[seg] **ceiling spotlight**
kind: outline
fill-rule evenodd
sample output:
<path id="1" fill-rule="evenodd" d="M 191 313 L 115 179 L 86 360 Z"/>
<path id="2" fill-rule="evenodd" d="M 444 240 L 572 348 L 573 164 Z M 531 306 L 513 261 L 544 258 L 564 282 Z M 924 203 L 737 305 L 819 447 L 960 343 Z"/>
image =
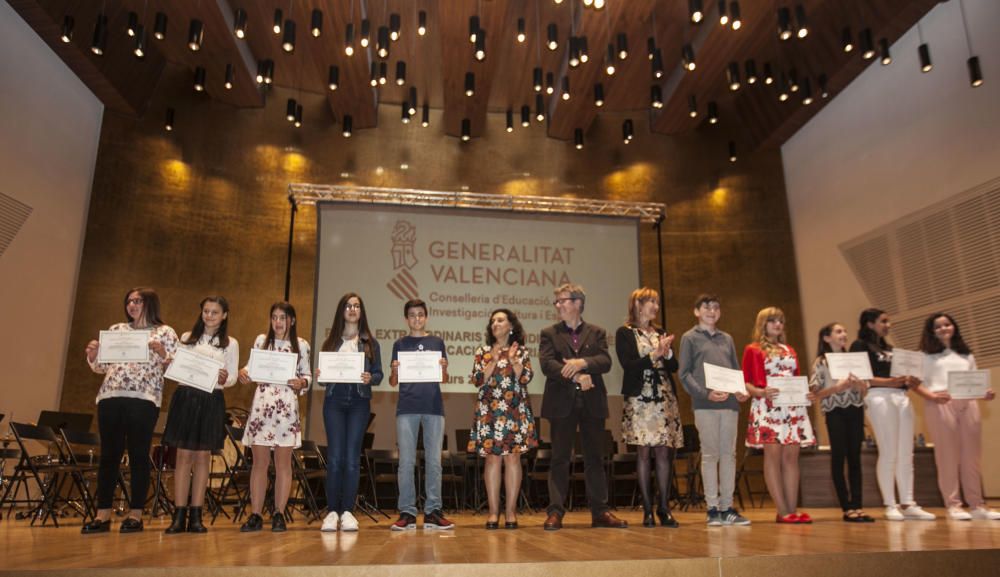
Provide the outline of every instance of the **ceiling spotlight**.
<path id="1" fill-rule="evenodd" d="M 164 129 L 168 132 L 173 130 L 174 126 L 175 114 L 175 109 L 171 108 L 166 109 Z"/>
<path id="2" fill-rule="evenodd" d="M 469 141 L 471 137 L 471 121 L 467 118 L 463 118 L 461 122 L 461 141 L 465 142 Z"/>
<path id="3" fill-rule="evenodd" d="M 918 53 L 921 66 L 921 71 L 925 73 L 929 72 L 933 66 L 929 50 L 929 47 L 927 43 L 922 43 L 918 48 Z"/>
<path id="4" fill-rule="evenodd" d="M 696 68 L 695 54 L 692 45 L 688 43 L 689 44 L 684 44 L 681 51 L 683 67 L 689 71 L 694 71 Z"/>
<path id="5" fill-rule="evenodd" d="M 605 59 L 605 68 L 606 74 L 610 76 L 614 74 L 616 70 L 615 63 L 615 49 L 612 44 L 608 44 L 607 51 Z"/>
<path id="6" fill-rule="evenodd" d="M 626 60 L 628 56 L 628 47 L 627 34 L 623 32 L 617 34 L 617 44 L 618 56 L 619 60 Z"/>
<path id="7" fill-rule="evenodd" d="M 771 62 L 765 62 L 763 66 L 763 77 L 765 85 L 770 85 L 774 83 L 774 77 Z"/>
<path id="8" fill-rule="evenodd" d="M 727 26 L 729 23 L 729 17 L 727 11 L 727 0 L 719 0 L 718 4 L 719 22 L 721 26 Z"/>
<path id="9" fill-rule="evenodd" d="M 429 113 L 430 109 L 429 107 L 429 103 L 425 102 L 422 107 L 422 114 L 421 127 L 429 127 Z"/>
<path id="10" fill-rule="evenodd" d="M 279 8 L 274 10 L 272 29 L 274 34 L 281 34 L 282 30 L 283 16 L 281 9 Z"/>
<path id="11" fill-rule="evenodd" d="M 401 120 L 403 124 L 409 124 L 411 117 L 410 109 L 408 103 L 408 102 L 401 102 Z"/>
<path id="12" fill-rule="evenodd" d="M 801 90 L 802 94 L 802 105 L 810 105 L 813 101 L 813 94 L 812 94 L 810 78 L 807 77 L 802 80 Z"/>
<path id="13" fill-rule="evenodd" d="M 303 106 L 301 105 L 297 105 L 293 121 L 294 127 L 298 128 L 302 126 L 303 116 Z"/>
<path id="14" fill-rule="evenodd" d="M 710 101 L 707 106 L 708 112 L 708 122 L 711 124 L 718 124 L 718 107 L 716 101 Z"/>
<path id="15" fill-rule="evenodd" d="M 468 24 L 469 38 L 470 43 L 475 43 L 479 32 L 481 28 L 480 23 L 480 19 L 478 15 L 470 16 Z"/>
<path id="16" fill-rule="evenodd" d="M 140 25 L 137 29 L 135 35 L 135 46 L 133 52 L 137 58 L 144 58 L 146 46 L 146 32 L 144 26 Z"/>
<path id="17" fill-rule="evenodd" d="M 605 100 L 604 93 L 604 88 L 602 83 L 596 83 L 594 86 L 594 100 L 595 106 L 599 107 L 603 106 Z"/>
<path id="18" fill-rule="evenodd" d="M 284 23 L 284 30 L 282 40 L 282 48 L 286 53 L 290 53 L 294 52 L 295 46 L 296 25 L 294 21 L 288 18 Z"/>
<path id="19" fill-rule="evenodd" d="M 741 12 L 738 0 L 730 3 L 731 24 L 731 28 L 735 31 L 739 30 L 742 27 Z"/>
<path id="20" fill-rule="evenodd" d="M 246 9 L 240 8 L 235 11 L 234 18 L 234 34 L 237 38 L 242 39 L 246 38 L 247 18 L 247 14 Z"/>
<path id="21" fill-rule="evenodd" d="M 154 27 L 154 37 L 158 40 L 164 40 L 166 35 L 168 18 L 166 14 L 162 12 L 158 12 L 155 14 Z M 245 22 L 245 15 L 244 20 Z"/>
<path id="22" fill-rule="evenodd" d="M 751 85 L 756 83 L 758 79 L 756 65 L 754 59 L 749 59 L 745 61 L 745 66 L 744 66 L 746 77 L 746 82 Z"/>
<path id="23" fill-rule="evenodd" d="M 63 21 L 60 38 L 62 42 L 69 43 L 72 41 L 75 24 L 75 21 L 73 17 L 69 15 L 65 15 Z"/>
<path id="24" fill-rule="evenodd" d="M 884 66 L 891 64 L 892 60 L 889 42 L 887 38 L 884 37 L 879 40 L 880 57 L 881 56 L 880 62 Z"/>
<path id="25" fill-rule="evenodd" d="M 426 35 L 427 29 L 427 12 L 423 10 L 418 12 L 418 26 L 417 31 L 418 35 L 422 36 Z"/>
<path id="26" fill-rule="evenodd" d="M 545 76 L 546 80 L 546 86 L 545 90 L 546 94 L 550 95 L 554 93 L 554 73 L 548 71 Z"/>
<path id="27" fill-rule="evenodd" d="M 852 52 L 854 48 L 853 37 L 850 27 L 844 27 L 841 34 L 841 43 L 843 51 L 846 53 Z"/>
<path id="28" fill-rule="evenodd" d="M 477 61 L 483 61 L 486 56 L 486 34 L 485 30 L 480 30 L 474 44 L 474 56 Z"/>
<path id="29" fill-rule="evenodd" d="M 205 68 L 199 66 L 195 68 L 194 78 L 194 82 L 193 87 L 195 91 L 201 92 L 205 90 L 206 76 L 206 72 Z"/>
<path id="30" fill-rule="evenodd" d="M 543 73 L 542 68 L 536 66 L 533 70 L 533 88 L 536 93 L 540 93 L 542 89 L 543 81 Z"/>
<path id="31" fill-rule="evenodd" d="M 662 89 L 659 84 L 655 84 L 651 86 L 651 107 L 658 109 L 662 109 L 664 105 L 663 100 L 662 93 Z"/>
<path id="32" fill-rule="evenodd" d="M 574 68 L 580 65 L 579 43 L 577 37 L 571 35 L 569 38 L 569 51 L 568 62 L 569 66 Z"/>
<path id="33" fill-rule="evenodd" d="M 289 122 L 293 122 L 295 118 L 295 114 L 297 105 L 297 101 L 293 98 L 288 98 L 286 104 L 286 118 Z"/>
<path id="34" fill-rule="evenodd" d="M 346 27 L 344 49 L 345 54 L 348 56 L 352 56 L 354 53 L 354 27 L 353 23 L 348 23 Z"/>
<path id="35" fill-rule="evenodd" d="M 388 57 L 389 53 L 390 39 L 388 26 L 380 26 L 377 31 L 376 46 L 377 53 L 381 59 Z"/>
<path id="36" fill-rule="evenodd" d="M 735 141 L 729 141 L 728 145 L 729 157 L 729 161 L 734 164 L 737 160 L 736 149 L 736 145 Z"/>
<path id="37" fill-rule="evenodd" d="M 514 126 L 514 114 L 512 109 L 508 108 L 506 111 L 506 132 L 510 133 L 513 132 Z"/>
<path id="38" fill-rule="evenodd" d="M 700 23 L 704 16 L 702 4 L 702 0 L 689 0 L 689 13 L 690 19 L 692 23 Z"/>
<path id="39" fill-rule="evenodd" d="M 550 51 L 555 51 L 558 47 L 558 26 L 554 23 L 550 23 L 547 28 L 547 46 Z"/>
<path id="40" fill-rule="evenodd" d="M 328 86 L 331 91 L 337 90 L 339 86 L 339 67 L 335 65 L 331 65 L 329 68 L 328 77 Z"/>
<path id="41" fill-rule="evenodd" d="M 349 114 L 342 117 L 342 133 L 345 138 L 350 138 L 352 135 L 352 131 L 353 125 L 352 118 Z"/>
<path id="42" fill-rule="evenodd" d="M 404 60 L 400 60 L 396 62 L 395 75 L 395 81 L 398 86 L 403 86 L 406 82 L 406 64 Z"/>
<path id="43" fill-rule="evenodd" d="M 263 60 L 259 60 L 257 64 L 257 71 L 255 77 L 257 84 L 264 84 L 264 67 L 265 63 Z"/>
<path id="44" fill-rule="evenodd" d="M 321 10 L 317 9 L 313 9 L 311 15 L 311 24 L 310 31 L 313 37 L 319 37 L 322 32 L 323 18 L 323 14 Z"/>
<path id="45" fill-rule="evenodd" d="M 130 11 L 127 16 L 127 21 L 126 32 L 129 37 L 135 37 L 139 25 L 138 20 L 138 15 L 135 11 Z"/>
<path id="46" fill-rule="evenodd" d="M 530 126 L 530 117 L 531 113 L 530 106 L 524 104 L 521 108 L 521 125 L 526 128 Z"/>
<path id="47" fill-rule="evenodd" d="M 692 94 L 693 95 L 689 95 L 688 101 L 689 109 L 689 118 L 695 118 L 698 116 L 698 112 L 696 96 Z"/>
<path id="48" fill-rule="evenodd" d="M 818 86 L 820 91 L 820 97 L 824 99 L 829 98 L 828 84 L 828 80 L 826 74 L 820 74 L 817 79 Z"/>
<path id="49" fill-rule="evenodd" d="M 188 46 L 191 51 L 200 51 L 203 41 L 204 29 L 202 21 L 197 19 L 192 19 L 189 27 L 188 42 Z"/>
<path id="50" fill-rule="evenodd" d="M 783 102 L 788 100 L 790 96 L 789 94 L 788 81 L 786 74 L 783 72 L 781 72 L 780 77 L 778 84 L 778 97 L 779 101 Z"/>
<path id="51" fill-rule="evenodd" d="M 798 26 L 797 33 L 797 38 L 802 39 L 808 35 L 808 28 L 804 5 L 802 4 L 796 4 L 795 9 L 796 21 Z"/>
<path id="52" fill-rule="evenodd" d="M 274 61 L 270 59 L 265 60 L 264 78 L 264 82 L 268 85 L 272 84 L 275 71 L 275 65 Z"/>
<path id="53" fill-rule="evenodd" d="M 561 98 L 565 101 L 570 99 L 570 83 L 568 75 L 562 77 L 562 85 Z"/>
<path id="54" fill-rule="evenodd" d="M 661 79 L 664 73 L 662 55 L 661 51 L 657 49 L 651 64 L 653 79 Z"/>
<path id="55" fill-rule="evenodd" d="M 865 28 L 860 33 L 860 47 L 863 59 L 868 60 L 872 59 L 876 54 L 874 46 L 872 31 L 870 28 Z"/>
<path id="56" fill-rule="evenodd" d="M 791 68 L 788 72 L 789 88 L 792 93 L 799 91 L 800 87 L 799 82 L 797 71 L 795 68 Z"/>
<path id="57" fill-rule="evenodd" d="M 647 56 L 649 60 L 653 59 L 657 49 L 654 37 L 647 37 Z"/>
<path id="58" fill-rule="evenodd" d="M 967 61 L 967 65 L 969 72 L 971 87 L 980 87 L 983 83 L 983 76 L 978 56 L 972 56 Z"/>
<path id="59" fill-rule="evenodd" d="M 739 90 L 741 86 L 739 65 L 735 62 L 731 62 L 728 66 L 726 72 L 727 83 L 731 91 L 735 91 Z"/>
<path id="60" fill-rule="evenodd" d="M 594 0 L 593 2 L 593 6 L 595 10 L 600 10 L 604 8 L 605 4 L 605 0 Z"/>
<path id="61" fill-rule="evenodd" d="M 386 85 L 388 77 L 388 64 L 385 60 L 379 63 L 378 85 Z"/>
<path id="62" fill-rule="evenodd" d="M 371 87 L 378 87 L 378 63 L 374 61 L 370 63 L 370 80 L 369 82 Z"/>
<path id="63" fill-rule="evenodd" d="M 545 119 L 545 108 L 544 97 L 540 94 L 536 94 L 535 104 L 536 106 L 536 120 L 539 122 L 543 122 Z"/>
<path id="64" fill-rule="evenodd" d="M 517 19 L 517 27 L 516 40 L 519 44 L 525 42 L 526 38 L 526 21 L 523 17 Z"/>
<path id="65" fill-rule="evenodd" d="M 408 108 L 411 116 L 415 115 L 417 110 L 417 102 L 418 98 L 416 86 L 411 86 L 409 90 L 409 104 Z"/>
<path id="66" fill-rule="evenodd" d="M 587 36 L 580 36 L 578 39 L 578 43 L 580 55 L 580 61 L 584 63 L 588 62 L 589 58 L 588 41 Z"/>
<path id="67" fill-rule="evenodd" d="M 630 143 L 634 137 L 634 130 L 633 123 L 632 119 L 625 119 L 622 126 L 622 130 L 623 142 L 626 144 Z"/>
<path id="68" fill-rule="evenodd" d="M 778 35 L 781 40 L 787 40 L 792 37 L 791 20 L 791 14 L 788 7 L 780 7 L 777 14 L 778 20 Z"/>
<path id="69" fill-rule="evenodd" d="M 390 40 L 394 42 L 400 38 L 401 32 L 401 17 L 399 13 L 390 13 L 389 20 Z"/>
<path id="70" fill-rule="evenodd" d="M 370 21 L 366 18 L 361 20 L 360 27 L 360 45 L 366 49 L 370 44 L 371 38 L 371 26 Z M 353 33 L 352 38 L 353 40 Z"/>
<path id="71" fill-rule="evenodd" d="M 580 128 L 576 128 L 574 131 L 574 145 L 577 150 L 582 150 L 584 145 L 583 134 L 583 130 Z"/>
<path id="72" fill-rule="evenodd" d="M 234 84 L 235 71 L 233 66 L 230 62 L 226 64 L 224 84 L 225 89 L 230 90 L 233 88 Z"/>
<path id="73" fill-rule="evenodd" d="M 107 17 L 104 13 L 100 13 L 97 18 L 92 39 L 91 48 L 92 53 L 99 56 L 103 55 L 107 45 L 107 35 L 108 37 L 107 26 L 108 21 Z"/>
<path id="74" fill-rule="evenodd" d="M 468 98 L 469 97 L 473 96 L 475 92 L 475 76 L 473 72 L 467 72 L 465 75 L 465 80 L 464 84 L 465 94 Z"/>

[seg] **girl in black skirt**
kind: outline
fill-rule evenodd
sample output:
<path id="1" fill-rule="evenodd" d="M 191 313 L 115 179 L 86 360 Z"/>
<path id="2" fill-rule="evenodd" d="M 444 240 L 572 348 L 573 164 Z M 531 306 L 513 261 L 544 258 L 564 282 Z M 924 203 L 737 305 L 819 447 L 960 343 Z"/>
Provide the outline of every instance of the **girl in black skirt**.
<path id="1" fill-rule="evenodd" d="M 222 389 L 233 385 L 237 380 L 239 354 L 237 340 L 227 335 L 229 304 L 223 296 L 212 296 L 201 301 L 201 314 L 191 331 L 182 335 L 179 345 L 224 363 L 224 368 L 220 369 L 217 387 L 211 393 L 189 386 L 179 385 L 171 400 L 163 441 L 164 445 L 177 448 L 175 478 L 175 509 L 171 525 L 166 530 L 167 535 L 185 532 L 202 533 L 208 532 L 202 521 L 202 511 L 210 468 L 212 451 L 222 449 L 224 440 L 225 404 Z"/>

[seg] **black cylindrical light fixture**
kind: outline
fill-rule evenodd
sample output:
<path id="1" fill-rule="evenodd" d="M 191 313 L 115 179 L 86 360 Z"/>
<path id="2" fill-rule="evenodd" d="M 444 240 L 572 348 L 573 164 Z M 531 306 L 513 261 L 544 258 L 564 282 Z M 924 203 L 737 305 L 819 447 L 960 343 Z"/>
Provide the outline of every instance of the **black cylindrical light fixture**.
<path id="1" fill-rule="evenodd" d="M 791 68 L 788 72 L 789 88 L 791 92 L 797 92 L 800 88 L 798 73 L 796 68 Z"/>
<path id="2" fill-rule="evenodd" d="M 282 30 L 283 18 L 283 14 L 280 8 L 275 9 L 273 17 L 272 29 L 274 34 L 281 34 Z"/>
<path id="3" fill-rule="evenodd" d="M 730 3 L 730 19 L 731 27 L 734 31 L 738 30 L 742 27 L 742 23 L 740 6 L 738 1 L 734 1 Z"/>
<path id="4" fill-rule="evenodd" d="M 651 65 L 653 79 L 657 79 L 662 78 L 664 72 L 662 54 L 660 49 L 656 49 Z"/>
<path id="5" fill-rule="evenodd" d="M 225 71 L 224 84 L 225 89 L 230 90 L 233 88 L 235 81 L 235 71 L 234 67 L 232 63 L 227 63 Z"/>
<path id="6" fill-rule="evenodd" d="M 194 78 L 194 82 L 193 87 L 195 91 L 201 92 L 205 90 L 206 76 L 206 71 L 204 67 L 199 66 L 195 68 Z"/>
<path id="7" fill-rule="evenodd" d="M 288 18 L 284 23 L 284 30 L 282 40 L 282 48 L 285 52 L 290 53 L 294 52 L 296 39 L 296 25 L 294 21 Z"/>
<path id="8" fill-rule="evenodd" d="M 788 79 L 786 73 L 782 71 L 780 74 L 777 87 L 778 93 L 778 97 L 779 101 L 783 102 L 788 100 L 790 96 L 789 93 L 789 86 Z"/>
<path id="9" fill-rule="evenodd" d="M 166 110 L 164 127 L 167 132 L 172 131 L 174 127 L 175 115 L 175 108 L 167 108 Z"/>
<path id="10" fill-rule="evenodd" d="M 522 127 L 530 127 L 530 117 L 531 113 L 530 106 L 526 105 L 521 106 L 521 123 Z"/>
<path id="11" fill-rule="evenodd" d="M 336 65 L 332 65 L 329 67 L 328 78 L 328 86 L 331 91 L 337 90 L 339 87 L 339 67 Z"/>
<path id="12" fill-rule="evenodd" d="M 296 99 L 292 98 L 288 98 L 286 104 L 286 119 L 290 122 L 294 121 L 297 104 Z"/>
<path id="13" fill-rule="evenodd" d="M 533 88 L 536 93 L 540 93 L 542 89 L 543 83 L 543 71 L 541 67 L 535 67 L 533 70 Z"/>
<path id="14" fill-rule="evenodd" d="M 475 43 L 479 32 L 481 27 L 480 24 L 480 19 L 478 15 L 469 16 L 468 27 L 469 39 L 470 43 Z"/>
<path id="15" fill-rule="evenodd" d="M 544 98 L 542 94 L 536 94 L 535 102 L 536 114 L 536 120 L 540 122 L 545 121 L 545 105 Z"/>
<path id="16" fill-rule="evenodd" d="M 770 85 L 774 83 L 774 76 L 772 66 L 770 62 L 765 62 L 763 66 L 763 77 L 765 85 Z"/>
<path id="17" fill-rule="evenodd" d="M 404 60 L 400 60 L 396 62 L 395 73 L 395 81 L 397 85 L 401 86 L 405 84 L 406 80 L 406 64 Z"/>
<path id="18" fill-rule="evenodd" d="M 657 84 L 653 84 L 651 87 L 651 106 L 654 108 L 663 108 L 664 104 L 663 103 L 662 90 L 661 86 Z"/>
<path id="19" fill-rule="evenodd" d="M 574 131 L 574 145 L 577 150 L 582 150 L 584 145 L 583 132 L 582 128 L 575 128 Z"/>
<path id="20" fill-rule="evenodd" d="M 728 145 L 728 149 L 729 155 L 728 157 L 730 162 L 734 163 L 737 161 L 736 146 L 735 141 L 729 141 Z"/>
<path id="21" fill-rule="evenodd" d="M 605 99 L 604 94 L 604 88 L 602 83 L 596 83 L 594 86 L 594 98 L 595 106 L 602 107 Z"/>
<path id="22" fill-rule="evenodd" d="M 971 87 L 978 87 L 982 85 L 984 81 L 979 58 L 978 56 L 972 56 L 967 61 L 967 65 L 969 72 Z"/>
<path id="23" fill-rule="evenodd" d="M 810 105 L 813 101 L 813 96 L 811 86 L 811 81 L 809 77 L 806 77 L 802 79 L 800 92 L 802 93 L 802 105 Z"/>
<path id="24" fill-rule="evenodd" d="M 365 18 L 361 20 L 360 27 L 360 45 L 365 48 L 369 47 L 371 40 L 371 24 L 369 19 Z"/>
<path id="25" fill-rule="evenodd" d="M 421 123 L 422 127 L 429 127 L 429 112 L 430 110 L 429 103 L 425 102 L 422 107 L 422 119 Z"/>
<path id="26" fill-rule="evenodd" d="M 781 40 L 787 40 L 792 37 L 791 18 L 791 13 L 788 7 L 780 7 L 777 12 L 778 24 L 778 35 Z"/>
<path id="27" fill-rule="evenodd" d="M 188 46 L 191 51 L 199 51 L 203 42 L 204 28 L 202 21 L 198 19 L 192 19 L 189 26 L 188 41 Z"/>
<path id="28" fill-rule="evenodd" d="M 139 24 L 139 18 L 137 13 L 133 11 L 129 11 L 127 17 L 127 21 L 126 32 L 129 37 L 135 37 Z"/>
<path id="29" fill-rule="evenodd" d="M 322 34 L 323 20 L 323 14 L 321 10 L 317 9 L 313 9 L 311 13 L 311 22 L 310 31 L 313 37 L 318 37 Z"/>
<path id="30" fill-rule="evenodd" d="M 234 14 L 234 35 L 238 38 L 243 39 L 246 37 L 247 21 L 247 14 L 246 10 L 242 8 L 238 8 Z"/>
<path id="31" fill-rule="evenodd" d="M 634 128 L 632 119 L 626 119 L 623 121 L 622 130 L 623 142 L 627 144 L 631 142 L 634 137 Z"/>
<path id="32" fill-rule="evenodd" d="M 615 47 L 609 43 L 607 49 L 605 56 L 605 71 L 607 75 L 612 76 L 616 71 L 616 62 Z"/>
<path id="33" fill-rule="evenodd" d="M 707 106 L 708 122 L 711 124 L 718 124 L 718 104 L 714 101 L 710 101 Z"/>
<path id="34" fill-rule="evenodd" d="M 480 30 L 474 44 L 474 56 L 477 61 L 483 61 L 486 56 L 486 34 L 485 30 Z"/>
<path id="35" fill-rule="evenodd" d="M 513 132 L 514 126 L 514 116 L 513 109 L 509 108 L 506 111 L 506 130 L 508 133 Z"/>
<path id="36" fill-rule="evenodd" d="M 265 84 L 272 84 L 275 72 L 275 62 L 271 59 L 265 59 L 265 73 L 264 78 Z"/>
<path id="37" fill-rule="evenodd" d="M 420 10 L 418 13 L 418 26 L 417 31 L 418 35 L 423 36 L 427 33 L 427 12 L 424 10 Z"/>
<path id="38" fill-rule="evenodd" d="M 158 40 L 164 40 L 166 35 L 168 19 L 166 14 L 162 12 L 156 12 L 154 20 L 154 38 Z"/>
<path id="39" fill-rule="evenodd" d="M 73 37 L 73 33 L 75 26 L 75 21 L 73 17 L 69 15 L 65 15 L 63 20 L 60 38 L 64 43 L 70 43 Z"/>
<path id="40" fill-rule="evenodd" d="M 401 102 L 401 119 L 402 123 L 407 124 L 410 122 L 411 115 L 408 102 Z"/>
<path id="41" fill-rule="evenodd" d="M 135 44 L 133 52 L 136 57 L 141 59 L 144 58 L 146 49 L 146 31 L 144 26 L 139 25 L 135 33 Z"/>
<path id="42" fill-rule="evenodd" d="M 746 82 L 751 85 L 756 83 L 758 79 L 756 64 L 753 59 L 749 59 L 745 61 L 744 67 L 746 78 Z"/>
<path id="43" fill-rule="evenodd" d="M 704 16 L 702 0 L 689 0 L 689 16 L 692 23 L 700 23 Z"/>
<path id="44" fill-rule="evenodd" d="M 847 53 L 852 52 L 854 48 L 853 35 L 851 31 L 850 27 L 844 27 L 841 34 L 841 46 L 844 52 Z"/>
<path id="45" fill-rule="evenodd" d="M 697 100 L 695 95 L 691 94 L 688 99 L 688 103 L 689 117 L 694 118 L 698 116 Z"/>
<path id="46" fill-rule="evenodd" d="M 345 55 L 350 56 L 354 55 L 354 36 L 355 32 L 353 23 L 347 23 L 345 33 L 344 49 Z"/>
<path id="47" fill-rule="evenodd" d="M 880 63 L 884 66 L 891 64 L 892 60 L 890 49 L 890 45 L 887 38 L 883 37 L 878 41 L 880 53 Z"/>
<path id="48" fill-rule="evenodd" d="M 461 141 L 465 142 L 469 141 L 471 137 L 471 122 L 469 118 L 463 118 L 461 122 Z"/>
<path id="49" fill-rule="evenodd" d="M 588 41 L 587 36 L 583 35 L 578 38 L 578 42 L 580 58 L 581 62 L 584 63 L 588 62 L 589 58 L 589 52 Z"/>
<path id="50" fill-rule="evenodd" d="M 370 64 L 370 78 L 369 82 L 371 87 L 378 87 L 378 63 L 373 60 Z"/>
<path id="51" fill-rule="evenodd" d="M 727 0 L 718 0 L 719 25 L 723 26 L 727 26 L 729 23 L 729 19 L 727 7 Z"/>
<path id="52" fill-rule="evenodd" d="M 409 89 L 409 97 L 408 101 L 409 105 L 409 109 L 411 116 L 415 115 L 417 111 L 418 95 L 416 86 L 411 86 Z"/>
<path id="53" fill-rule="evenodd" d="M 258 60 L 257 65 L 257 69 L 255 77 L 257 84 L 264 84 L 264 68 L 265 64 L 263 60 Z"/>
<path id="54" fill-rule="evenodd" d="M 929 50 L 929 47 L 927 43 L 922 43 L 918 48 L 918 53 L 922 72 L 925 73 L 930 71 L 933 66 Z"/>
<path id="55" fill-rule="evenodd" d="M 295 115 L 293 121 L 294 126 L 298 128 L 302 126 L 303 116 L 303 106 L 300 104 L 296 106 Z"/>
<path id="56" fill-rule="evenodd" d="M 570 83 L 568 75 L 562 77 L 561 86 L 561 96 L 562 100 L 569 100 L 571 96 L 570 95 Z"/>
<path id="57" fill-rule="evenodd" d="M 553 23 L 549 23 L 547 27 L 547 46 L 550 51 L 555 51 L 558 47 L 558 29 L 557 24 Z"/>
<path id="58" fill-rule="evenodd" d="M 378 85 L 386 85 L 388 78 L 388 62 L 384 61 L 379 62 L 379 66 Z"/>
<path id="59" fill-rule="evenodd" d="M 806 37 L 808 34 L 808 25 L 804 5 L 800 3 L 795 6 L 795 10 L 797 29 L 797 37 L 801 39 Z"/>
<path id="60" fill-rule="evenodd" d="M 681 52 L 682 58 L 682 63 L 685 69 L 689 71 L 694 71 L 696 68 L 695 54 L 691 43 L 687 43 L 682 46 Z"/>
<path id="61" fill-rule="evenodd" d="M 647 56 L 649 60 L 653 59 L 657 49 L 655 39 L 654 37 L 647 37 Z"/>
<path id="62" fill-rule="evenodd" d="M 400 38 L 401 32 L 401 17 L 399 13 L 391 13 L 389 17 L 389 24 L 390 38 L 392 41 L 396 41 Z"/>
<path id="63" fill-rule="evenodd" d="M 739 65 L 735 62 L 731 62 L 728 66 L 726 72 L 727 84 L 731 91 L 738 91 L 741 85 Z"/>
<path id="64" fill-rule="evenodd" d="M 547 72 L 545 75 L 545 92 L 550 95 L 554 93 L 554 72 Z"/>
<path id="65" fill-rule="evenodd" d="M 353 123 L 352 116 L 348 115 L 344 115 L 342 119 L 342 133 L 345 138 L 351 138 L 353 131 Z"/>
<path id="66" fill-rule="evenodd" d="M 817 82 L 820 93 L 820 97 L 824 99 L 828 98 L 829 94 L 828 87 L 828 77 L 824 74 L 820 74 L 817 78 Z"/>
<path id="67" fill-rule="evenodd" d="M 616 42 L 617 44 L 617 55 L 620 60 L 626 60 L 628 56 L 628 45 L 627 34 L 623 32 L 617 34 Z"/>
<path id="68" fill-rule="evenodd" d="M 390 40 L 388 26 L 380 26 L 377 31 L 377 38 L 376 47 L 378 55 L 382 58 L 386 58 L 389 54 Z"/>
<path id="69" fill-rule="evenodd" d="M 875 51 L 872 30 L 869 28 L 865 28 L 860 33 L 860 47 L 863 59 L 868 60 L 874 57 L 876 53 Z"/>
<path id="70" fill-rule="evenodd" d="M 464 85 L 465 95 L 470 97 L 474 95 L 475 91 L 475 76 L 473 72 L 467 72 L 465 75 Z"/>
<path id="71" fill-rule="evenodd" d="M 522 17 L 517 19 L 517 27 L 516 38 L 517 42 L 521 43 L 525 42 L 526 38 L 526 19 Z"/>
<path id="72" fill-rule="evenodd" d="M 569 49 L 568 62 L 569 66 L 575 68 L 580 64 L 580 52 L 578 38 L 572 35 L 568 38 Z"/>

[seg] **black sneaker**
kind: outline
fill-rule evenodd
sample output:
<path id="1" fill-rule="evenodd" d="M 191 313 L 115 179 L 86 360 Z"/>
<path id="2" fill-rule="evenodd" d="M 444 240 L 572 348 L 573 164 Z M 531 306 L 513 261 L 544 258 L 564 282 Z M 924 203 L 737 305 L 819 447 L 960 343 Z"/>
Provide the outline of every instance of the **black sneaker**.
<path id="1" fill-rule="evenodd" d="M 424 515 L 423 529 L 428 530 L 450 530 L 454 528 L 454 523 L 444 517 L 442 510 L 435 510 L 432 512 Z"/>
<path id="2" fill-rule="evenodd" d="M 416 527 L 416 517 L 408 513 L 402 512 L 396 522 L 395 522 L 389 527 L 393 531 L 401 531 L 414 530 Z"/>
<path id="3" fill-rule="evenodd" d="M 722 525 L 727 526 L 733 525 L 742 526 L 746 526 L 751 524 L 751 521 L 741 515 L 733 508 L 730 508 L 720 513 Z"/>
<path id="4" fill-rule="evenodd" d="M 263 526 L 263 520 L 260 514 L 253 513 L 249 517 L 246 522 L 241 525 L 240 532 L 244 533 L 261 531 Z"/>
<path id="5" fill-rule="evenodd" d="M 144 527 L 143 520 L 130 517 L 127 517 L 120 525 L 119 533 L 134 533 L 143 531 Z"/>
<path id="6" fill-rule="evenodd" d="M 272 532 L 285 532 L 287 529 L 285 518 L 281 512 L 273 514 L 271 521 L 271 528 Z"/>
<path id="7" fill-rule="evenodd" d="M 707 515 L 706 522 L 708 526 L 722 526 L 722 517 L 720 512 L 717 508 L 713 507 L 708 510 Z"/>

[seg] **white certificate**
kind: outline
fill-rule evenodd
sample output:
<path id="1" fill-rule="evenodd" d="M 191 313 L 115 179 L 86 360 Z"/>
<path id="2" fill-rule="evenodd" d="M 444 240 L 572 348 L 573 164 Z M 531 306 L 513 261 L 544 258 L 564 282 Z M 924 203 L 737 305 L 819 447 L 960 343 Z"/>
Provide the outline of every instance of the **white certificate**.
<path id="1" fill-rule="evenodd" d="M 768 388 L 776 388 L 780 393 L 771 401 L 774 406 L 785 407 L 808 406 L 810 403 L 806 397 L 808 390 L 808 379 L 804 376 L 793 377 L 767 377 L 767 384 Z"/>
<path id="2" fill-rule="evenodd" d="M 440 361 L 442 356 L 440 351 L 399 351 L 396 358 L 399 362 L 398 379 L 399 383 L 418 383 L 422 382 L 435 383 L 440 383 L 443 376 Z"/>
<path id="3" fill-rule="evenodd" d="M 319 382 L 330 383 L 363 383 L 362 374 L 364 370 L 364 362 L 365 354 L 361 352 L 319 352 L 318 368 L 320 372 Z"/>
<path id="4" fill-rule="evenodd" d="M 857 378 L 863 380 L 872 379 L 873 375 L 870 360 L 867 352 L 849 352 L 847 353 L 826 353 L 825 357 L 829 368 L 830 377 L 835 380 L 847 379 L 852 373 Z"/>
<path id="5" fill-rule="evenodd" d="M 151 338 L 151 331 L 140 330 L 134 331 L 111 331 L 101 330 L 99 338 L 99 345 L 97 361 L 101 363 L 149 363 L 149 342 Z"/>
<path id="6" fill-rule="evenodd" d="M 981 399 L 986 396 L 986 392 L 990 387 L 990 371 L 986 370 L 970 370 L 968 371 L 952 371 L 948 372 L 948 391 L 953 399 Z"/>
<path id="7" fill-rule="evenodd" d="M 727 393 L 742 394 L 747 393 L 743 371 L 736 369 L 731 369 L 708 363 L 704 363 L 706 387 L 710 390 Z"/>
<path id="8" fill-rule="evenodd" d="M 920 379 L 924 378 L 923 371 L 924 353 L 895 348 L 892 352 L 892 356 L 890 376 L 894 377 L 903 376 L 912 376 Z"/>
<path id="9" fill-rule="evenodd" d="M 222 362 L 213 358 L 196 353 L 187 348 L 179 347 L 164 376 L 181 384 L 193 387 L 210 393 L 215 389 L 218 382 L 220 370 L 225 366 Z"/>
<path id="10" fill-rule="evenodd" d="M 253 382 L 286 385 L 288 381 L 297 377 L 298 355 L 291 352 L 282 352 L 259 349 L 251 349 L 248 367 L 249 376 Z"/>

